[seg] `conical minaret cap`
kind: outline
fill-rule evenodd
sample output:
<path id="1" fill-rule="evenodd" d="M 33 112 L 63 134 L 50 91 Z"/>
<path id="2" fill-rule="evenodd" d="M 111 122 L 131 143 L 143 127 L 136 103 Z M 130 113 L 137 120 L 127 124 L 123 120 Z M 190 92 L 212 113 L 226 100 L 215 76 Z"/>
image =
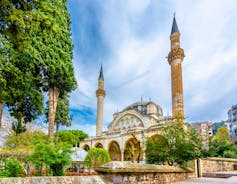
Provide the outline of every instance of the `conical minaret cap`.
<path id="1" fill-rule="evenodd" d="M 180 33 L 177 25 L 175 15 L 174 15 L 172 27 L 170 36 L 171 35 L 175 33 Z"/>
<path id="2" fill-rule="evenodd" d="M 99 77 L 98 79 L 104 79 L 103 73 L 103 69 L 102 65 L 101 65 Z"/>

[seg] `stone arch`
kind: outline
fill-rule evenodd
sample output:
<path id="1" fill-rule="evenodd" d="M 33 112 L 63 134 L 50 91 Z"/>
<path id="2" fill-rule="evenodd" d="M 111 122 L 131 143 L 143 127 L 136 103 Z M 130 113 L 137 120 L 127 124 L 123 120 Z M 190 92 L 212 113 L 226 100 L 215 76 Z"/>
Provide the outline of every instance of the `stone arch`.
<path id="1" fill-rule="evenodd" d="M 131 110 L 127 110 L 123 112 L 118 114 L 113 121 L 109 126 L 109 128 L 108 126 L 109 131 L 114 131 L 114 127 L 115 128 L 117 123 L 120 119 L 125 117 L 126 116 L 132 116 L 136 117 L 139 121 L 139 125 L 138 126 L 146 127 L 145 126 L 145 122 L 143 122 L 143 116 L 135 110 L 133 109 Z"/>
<path id="2" fill-rule="evenodd" d="M 125 143 L 124 150 L 124 161 L 130 161 L 134 162 L 135 161 L 139 162 L 142 158 L 142 152 L 140 144 L 140 141 L 135 138 L 131 138 Z"/>
<path id="3" fill-rule="evenodd" d="M 121 155 L 122 157 L 120 147 L 117 141 L 111 141 L 108 147 L 108 151 L 111 159 L 113 161 L 121 161 Z"/>
<path id="4" fill-rule="evenodd" d="M 96 143 L 94 147 L 97 148 L 103 148 L 103 143 L 102 145 L 99 141 L 98 143 Z"/>
<path id="5" fill-rule="evenodd" d="M 165 139 L 163 135 L 159 134 L 155 134 L 151 136 L 148 138 L 153 140 L 152 141 L 156 142 L 161 141 L 165 141 Z"/>
<path id="6" fill-rule="evenodd" d="M 83 147 L 83 148 L 85 151 L 89 151 L 90 148 L 88 144 L 85 144 Z"/>

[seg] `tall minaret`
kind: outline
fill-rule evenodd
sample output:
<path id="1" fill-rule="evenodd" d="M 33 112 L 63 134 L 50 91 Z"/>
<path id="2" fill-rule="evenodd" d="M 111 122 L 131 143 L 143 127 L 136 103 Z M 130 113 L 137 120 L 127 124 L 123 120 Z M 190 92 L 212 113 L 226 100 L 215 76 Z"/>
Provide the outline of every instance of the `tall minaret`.
<path id="1" fill-rule="evenodd" d="M 173 118 L 178 117 L 184 117 L 184 113 L 183 96 L 182 74 L 182 62 L 185 55 L 184 54 L 184 49 L 180 47 L 180 33 L 176 22 L 175 15 L 174 15 L 172 28 L 170 37 L 171 43 L 171 49 L 168 55 L 168 61 L 171 67 L 171 71 L 172 91 L 172 112 Z"/>
<path id="2" fill-rule="evenodd" d="M 103 116 L 104 102 L 104 98 L 106 94 L 105 90 L 104 89 L 104 84 L 103 69 L 101 64 L 100 72 L 98 80 L 98 88 L 96 92 L 97 100 L 97 113 L 96 130 L 96 136 L 98 136 L 102 135 L 103 125 Z"/>

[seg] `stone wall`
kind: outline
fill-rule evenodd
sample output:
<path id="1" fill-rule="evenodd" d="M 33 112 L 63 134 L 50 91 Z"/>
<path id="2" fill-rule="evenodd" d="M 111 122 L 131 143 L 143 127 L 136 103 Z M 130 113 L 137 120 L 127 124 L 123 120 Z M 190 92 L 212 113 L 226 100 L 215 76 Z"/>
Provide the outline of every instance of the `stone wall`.
<path id="1" fill-rule="evenodd" d="M 107 181 L 108 184 L 173 184 L 177 182 L 178 181 L 182 181 L 190 178 L 194 178 L 195 176 L 195 174 L 194 173 L 190 173 L 186 172 L 188 173 L 123 173 L 109 174 L 105 174 L 104 177 Z"/>
<path id="2" fill-rule="evenodd" d="M 51 176 L 47 177 L 34 177 L 16 178 L 0 178 L 0 184 L 107 184 L 108 182 L 101 176 L 96 175 L 94 176 L 69 176 L 55 177 Z"/>
<path id="3" fill-rule="evenodd" d="M 105 164 L 99 168 L 95 170 L 104 177 L 108 183 L 109 184 L 161 184 L 159 183 L 166 184 L 171 184 L 173 183 L 191 178 L 195 178 L 196 174 L 193 169 L 189 168 L 184 169 L 179 167 L 159 165 L 149 164 L 141 164 L 133 163 L 117 162 L 116 161 Z"/>
<path id="4" fill-rule="evenodd" d="M 187 172 L 187 173 L 183 172 L 185 173 L 117 173 L 92 176 L 69 176 L 55 177 L 51 176 L 47 177 L 35 177 L 13 178 L 0 178 L 0 184 L 172 184 L 178 181 L 182 181 L 190 178 L 194 178 L 195 177 L 194 173 Z"/>
<path id="5" fill-rule="evenodd" d="M 202 158 L 204 159 L 200 159 L 200 166 L 202 173 L 208 172 L 225 171 L 233 171 L 234 169 L 234 165 L 237 165 L 237 159 L 221 158 Z"/>

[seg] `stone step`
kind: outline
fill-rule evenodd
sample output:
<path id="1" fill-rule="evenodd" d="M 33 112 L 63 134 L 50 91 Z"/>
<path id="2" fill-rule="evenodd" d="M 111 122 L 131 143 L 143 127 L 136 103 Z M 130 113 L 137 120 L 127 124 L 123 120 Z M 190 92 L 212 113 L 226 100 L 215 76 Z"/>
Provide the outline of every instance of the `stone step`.
<path id="1" fill-rule="evenodd" d="M 219 173 L 213 172 L 209 172 L 207 173 L 203 173 L 203 175 L 201 176 L 205 177 L 220 178 L 228 178 L 232 176 L 237 176 L 237 173 Z"/>

